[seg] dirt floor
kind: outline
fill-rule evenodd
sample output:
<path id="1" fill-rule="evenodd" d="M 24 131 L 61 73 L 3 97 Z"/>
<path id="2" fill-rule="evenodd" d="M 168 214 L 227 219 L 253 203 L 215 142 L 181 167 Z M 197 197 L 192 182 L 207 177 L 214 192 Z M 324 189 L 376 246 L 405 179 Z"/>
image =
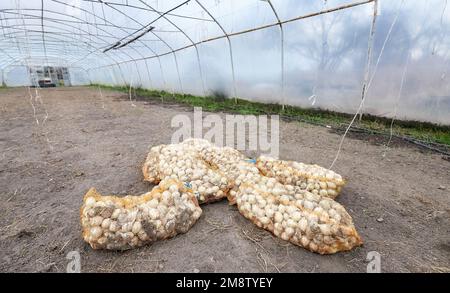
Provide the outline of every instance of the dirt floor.
<path id="1" fill-rule="evenodd" d="M 381 271 L 386 272 L 450 272 L 450 163 L 439 155 L 394 142 L 389 150 L 384 147 L 385 139 L 350 136 L 345 142 L 335 170 L 348 179 L 348 183 L 337 200 L 347 208 L 364 240 L 364 245 L 349 252 L 326 256 L 315 254 L 276 238 L 269 233 L 256 227 L 225 201 L 203 206 L 203 215 L 188 233 L 141 248 L 124 252 L 94 251 L 82 240 L 79 219 L 79 210 L 84 193 L 93 186 L 105 194 L 138 194 L 148 191 L 152 186 L 142 181 L 141 166 L 150 146 L 169 142 L 174 129 L 170 127 L 171 118 L 178 113 L 192 113 L 192 109 L 175 105 L 165 105 L 154 102 L 135 101 L 133 106 L 123 94 L 103 91 L 103 98 L 96 89 L 79 87 L 40 90 L 41 100 L 30 100 L 27 88 L 0 89 L 0 272 L 64 272 L 69 261 L 66 257 L 70 251 L 79 250 L 81 257 L 81 271 L 86 272 L 340 272 L 366 272 L 368 252 L 375 251 L 381 254 Z M 340 136 L 326 128 L 293 122 L 281 122 L 280 127 L 280 158 L 329 166 L 337 150 Z"/>

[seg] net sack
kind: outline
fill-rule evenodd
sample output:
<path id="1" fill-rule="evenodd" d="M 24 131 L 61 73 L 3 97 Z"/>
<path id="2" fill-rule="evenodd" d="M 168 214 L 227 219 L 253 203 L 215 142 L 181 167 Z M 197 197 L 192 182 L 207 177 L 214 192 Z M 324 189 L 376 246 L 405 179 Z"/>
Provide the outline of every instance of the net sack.
<path id="1" fill-rule="evenodd" d="M 351 249 L 363 243 L 355 228 L 351 217 L 340 204 L 331 199 L 303 190 L 293 195 L 285 194 L 263 183 L 257 184 L 243 183 L 236 194 L 236 203 L 241 214 L 258 226 L 271 232 L 277 237 L 320 254 L 330 254 Z"/>
<path id="2" fill-rule="evenodd" d="M 256 160 L 256 166 L 263 175 L 274 178 L 281 183 L 297 186 L 304 190 L 307 190 L 315 194 L 331 198 L 333 199 L 337 197 L 345 183 L 346 183 L 342 176 L 330 170 L 320 166 L 301 163 L 301 162 L 277 160 L 269 157 L 261 156 Z"/>
<path id="3" fill-rule="evenodd" d="M 147 156 L 142 169 L 145 180 L 153 183 L 157 183 L 161 180 L 168 178 L 176 179 L 186 183 L 194 192 L 200 204 L 208 203 L 220 200 L 224 198 L 233 184 L 221 170 L 218 166 L 209 164 L 208 162 L 202 159 L 196 146 L 191 145 L 187 143 L 163 145 L 152 148 Z"/>
<path id="4" fill-rule="evenodd" d="M 154 187 L 152 191 L 139 196 L 127 196 L 123 197 L 113 196 L 103 196 L 92 187 L 84 197 L 80 213 L 83 239 L 95 249 L 124 250 L 148 244 L 158 240 L 170 238 L 180 233 L 186 233 L 198 219 L 202 212 L 192 191 L 183 184 L 176 180 L 171 179 L 161 181 L 159 185 Z"/>

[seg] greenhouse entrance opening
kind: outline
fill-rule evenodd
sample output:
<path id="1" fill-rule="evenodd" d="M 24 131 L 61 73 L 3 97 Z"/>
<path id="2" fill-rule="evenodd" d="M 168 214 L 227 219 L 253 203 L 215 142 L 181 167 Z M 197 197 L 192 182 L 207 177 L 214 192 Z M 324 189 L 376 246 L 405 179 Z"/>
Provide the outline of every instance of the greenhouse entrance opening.
<path id="1" fill-rule="evenodd" d="M 30 81 L 33 87 L 49 87 L 70 86 L 71 84 L 69 71 L 67 67 L 42 66 L 30 66 L 29 69 L 30 77 Z"/>

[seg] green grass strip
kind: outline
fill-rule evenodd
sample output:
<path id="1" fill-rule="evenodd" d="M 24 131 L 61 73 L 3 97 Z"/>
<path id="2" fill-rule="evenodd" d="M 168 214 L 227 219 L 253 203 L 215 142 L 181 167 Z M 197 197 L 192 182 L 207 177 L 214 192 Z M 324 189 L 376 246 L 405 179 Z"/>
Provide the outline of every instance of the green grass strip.
<path id="1" fill-rule="evenodd" d="M 215 96 L 196 96 L 189 94 L 169 93 L 165 91 L 145 89 L 143 88 L 133 88 L 137 96 L 150 99 L 187 105 L 195 107 L 202 107 L 204 111 L 217 112 L 226 112 L 245 115 L 277 114 L 314 124 L 327 125 L 334 127 L 344 127 L 350 123 L 353 115 L 325 110 L 312 109 L 308 109 L 292 106 L 286 106 L 283 111 L 281 104 L 269 104 L 250 101 L 238 98 L 236 104 L 235 99 L 227 98 L 219 94 Z M 434 143 L 450 146 L 450 126 L 434 124 L 428 122 L 395 120 L 393 127 L 393 134 L 417 139 L 429 143 Z M 388 135 L 390 132 L 391 119 L 389 118 L 364 114 L 361 121 L 356 121 L 354 126 L 370 131 L 380 132 Z M 114 91 L 129 93 L 129 86 L 113 86 L 98 84 L 92 84 L 91 86 Z"/>

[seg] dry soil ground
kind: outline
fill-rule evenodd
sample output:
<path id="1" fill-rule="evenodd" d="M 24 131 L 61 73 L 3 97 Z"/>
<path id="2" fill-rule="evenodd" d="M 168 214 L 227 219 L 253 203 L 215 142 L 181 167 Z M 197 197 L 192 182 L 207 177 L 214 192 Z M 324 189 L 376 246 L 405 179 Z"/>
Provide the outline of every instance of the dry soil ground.
<path id="1" fill-rule="evenodd" d="M 0 271 L 65 271 L 69 261 L 65 256 L 71 251 L 78 250 L 81 255 L 81 271 L 86 272 L 225 272 L 365 272 L 367 266 L 366 255 L 372 250 L 381 254 L 381 269 L 385 272 L 401 272 L 450 271 L 450 163 L 437 154 L 426 152 L 413 147 L 394 143 L 386 152 L 383 139 L 349 137 L 346 141 L 335 169 L 349 180 L 338 200 L 348 209 L 364 241 L 364 246 L 349 252 L 326 256 L 318 255 L 275 238 L 268 232 L 258 229 L 224 201 L 205 206 L 203 215 L 190 231 L 186 234 L 142 248 L 124 252 L 94 251 L 80 237 L 79 209 L 84 194 L 92 185 L 105 194 L 139 194 L 149 190 L 152 186 L 143 182 L 140 168 L 149 146 L 169 142 L 174 129 L 170 127 L 171 118 L 178 113 L 193 113 L 189 108 L 152 102 L 136 101 L 134 107 L 121 93 L 103 92 L 103 99 L 97 90 L 90 88 L 44 89 L 40 91 L 43 103 L 38 100 L 32 101 L 35 108 L 35 114 L 26 88 L 0 89 Z M 328 129 L 295 122 L 281 122 L 280 158 L 328 166 L 336 152 L 340 137 Z M 45 124 L 45 109 L 48 114 Z"/>

